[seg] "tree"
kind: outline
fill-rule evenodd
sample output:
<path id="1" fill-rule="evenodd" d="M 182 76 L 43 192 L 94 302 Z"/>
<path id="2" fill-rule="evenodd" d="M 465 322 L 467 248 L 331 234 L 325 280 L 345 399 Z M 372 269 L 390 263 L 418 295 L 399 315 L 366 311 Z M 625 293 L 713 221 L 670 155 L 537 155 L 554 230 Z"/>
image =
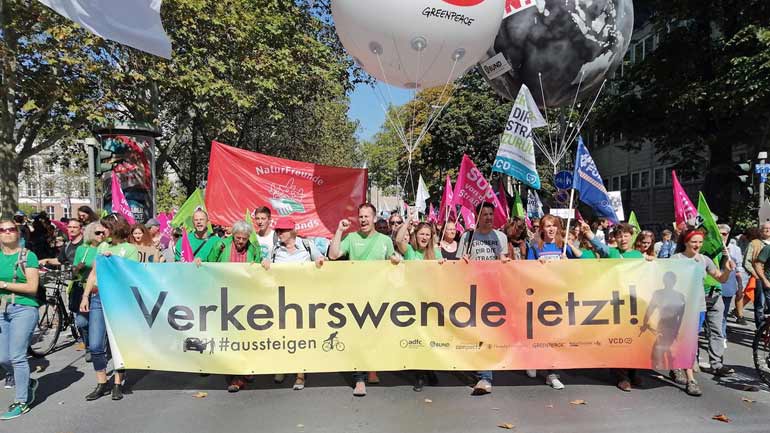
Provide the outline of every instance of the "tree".
<path id="1" fill-rule="evenodd" d="M 616 83 L 618 94 L 605 97 L 600 105 L 596 123 L 600 128 L 621 132 L 634 146 L 649 140 L 664 160 L 675 163 L 678 170 L 685 172 L 705 171 L 706 176 L 704 190 L 713 211 L 719 215 L 729 215 L 736 186 L 736 178 L 732 162 L 733 147 L 737 143 L 744 143 L 754 150 L 767 147 L 770 130 L 770 31 L 770 5 L 765 0 L 750 0 L 738 2 L 730 0 L 686 0 L 675 2 L 659 0 L 640 0 L 636 7 L 655 11 L 652 19 L 660 42 L 656 50 L 648 54 L 642 63 L 626 69 L 624 76 Z"/>

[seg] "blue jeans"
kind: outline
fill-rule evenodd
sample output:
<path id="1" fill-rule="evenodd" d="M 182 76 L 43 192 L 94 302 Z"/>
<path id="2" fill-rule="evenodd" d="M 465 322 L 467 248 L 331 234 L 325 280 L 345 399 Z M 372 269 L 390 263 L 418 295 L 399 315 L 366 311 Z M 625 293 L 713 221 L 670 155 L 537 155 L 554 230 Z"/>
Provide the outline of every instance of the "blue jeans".
<path id="1" fill-rule="evenodd" d="M 491 384 L 492 384 L 493 380 L 493 372 L 491 371 L 480 371 L 476 373 L 478 374 L 479 380 L 485 380 Z"/>
<path id="2" fill-rule="evenodd" d="M 89 307 L 90 311 L 88 319 L 88 347 L 91 353 L 93 366 L 95 371 L 104 371 L 107 367 L 107 351 L 106 353 L 107 337 L 106 322 L 105 320 L 101 301 L 98 293 L 91 296 Z"/>
<path id="3" fill-rule="evenodd" d="M 39 315 L 37 307 L 14 304 L 9 304 L 5 312 L 0 312 L 0 363 L 7 372 L 12 372 L 15 380 L 15 402 L 28 403 L 28 392 L 30 377 L 30 367 L 27 358 L 27 352 L 33 332 L 37 324 Z"/>
<path id="4" fill-rule="evenodd" d="M 83 342 L 85 344 L 87 353 L 91 351 L 88 346 L 89 342 L 88 339 L 89 313 L 82 313 L 78 311 L 75 314 L 75 325 L 79 332 Z"/>

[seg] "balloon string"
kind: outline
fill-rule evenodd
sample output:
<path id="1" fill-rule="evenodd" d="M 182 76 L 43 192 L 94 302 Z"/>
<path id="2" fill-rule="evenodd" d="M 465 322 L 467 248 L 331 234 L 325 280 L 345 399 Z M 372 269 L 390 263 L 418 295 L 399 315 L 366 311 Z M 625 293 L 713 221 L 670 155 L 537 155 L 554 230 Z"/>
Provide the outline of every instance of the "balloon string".
<path id="1" fill-rule="evenodd" d="M 579 82 L 572 105 L 567 115 L 571 117 L 572 113 L 576 104 L 585 75 L 585 70 L 583 70 L 581 74 Z M 561 141 L 562 145 L 562 150 L 565 148 L 564 143 L 565 145 L 565 140 L 568 136 L 567 132 L 570 129 L 566 126 L 569 124 L 569 120 L 565 125 L 563 132 Z M 577 122 L 581 121 L 579 116 Z M 572 136 L 571 130 L 569 136 Z"/>
<path id="2" fill-rule="evenodd" d="M 577 138 L 583 126 L 587 120 L 591 113 L 598 99 L 598 98 L 606 84 L 607 80 L 605 79 L 602 83 L 599 90 L 596 95 L 586 115 L 583 119 L 569 143 L 571 145 Z"/>
<path id="3" fill-rule="evenodd" d="M 440 107 L 434 116 L 432 111 L 431 115 L 428 118 L 420 134 L 415 142 L 415 150 L 428 131 L 440 116 L 444 109 L 449 103 L 452 97 L 451 93 L 453 93 L 455 86 L 451 86 L 452 90 L 448 96 L 446 103 L 442 104 L 442 100 L 451 81 L 455 69 L 458 62 L 456 59 L 453 64 L 438 100 Z"/>
<path id="4" fill-rule="evenodd" d="M 548 125 L 547 129 L 549 142 L 549 147 L 552 151 L 554 149 L 552 137 L 552 130 L 550 122 L 548 118 L 548 109 L 546 105 L 546 100 L 544 92 L 544 88 L 542 78 L 542 73 L 539 71 L 538 76 L 543 104 L 546 122 Z M 549 161 L 553 163 L 549 157 Z"/>
<path id="5" fill-rule="evenodd" d="M 389 85 L 386 89 L 390 97 L 390 106 L 394 107 L 395 114 L 397 118 L 400 128 L 396 127 L 398 134 L 407 149 L 408 147 L 406 133 L 404 127 L 404 123 L 400 117 L 400 110 L 395 109 L 394 99 Z M 376 54 L 376 59 L 377 57 L 379 68 L 385 82 L 387 84 L 388 79 L 383 65 L 379 54 Z"/>

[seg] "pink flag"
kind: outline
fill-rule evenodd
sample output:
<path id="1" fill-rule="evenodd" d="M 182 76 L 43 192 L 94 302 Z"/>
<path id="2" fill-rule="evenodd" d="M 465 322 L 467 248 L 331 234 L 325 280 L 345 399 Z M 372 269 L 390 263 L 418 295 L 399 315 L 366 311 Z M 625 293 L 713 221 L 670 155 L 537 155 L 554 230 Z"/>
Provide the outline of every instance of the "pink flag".
<path id="1" fill-rule="evenodd" d="M 193 261 L 194 259 L 193 251 L 189 239 L 188 234 L 186 230 L 182 230 L 182 250 L 180 256 L 180 261 L 188 263 Z"/>
<path id="2" fill-rule="evenodd" d="M 133 225 L 135 222 L 130 208 L 121 188 L 119 179 L 114 171 L 112 173 L 111 196 L 112 201 L 111 206 L 112 212 L 114 213 L 123 215 L 129 224 Z"/>
<path id="3" fill-rule="evenodd" d="M 449 175 L 446 175 L 446 181 L 445 186 L 442 198 L 439 209 L 438 218 L 438 223 L 443 224 L 447 219 L 451 219 L 456 220 L 457 218 L 456 212 L 456 208 L 453 203 L 453 189 Z"/>
<path id="4" fill-rule="evenodd" d="M 429 212 L 427 218 L 427 222 L 432 223 L 437 223 L 438 219 L 438 216 L 435 209 L 432 204 L 431 202 L 429 205 Z"/>
<path id="5" fill-rule="evenodd" d="M 159 223 L 159 228 L 161 235 L 161 245 L 165 248 L 171 240 L 172 236 L 172 228 L 170 222 L 173 218 L 172 213 L 161 213 L 157 215 L 157 219 Z"/>
<path id="6" fill-rule="evenodd" d="M 463 155 L 463 157 L 457 182 L 455 186 L 453 197 L 453 202 L 474 211 L 481 203 L 486 202 L 492 203 L 495 207 L 494 218 L 494 227 L 502 227 L 507 221 L 506 213 L 496 196 L 490 184 L 467 155 Z"/>
<path id="7" fill-rule="evenodd" d="M 53 219 L 49 220 L 57 229 L 63 233 L 64 237 L 66 237 L 69 241 L 68 229 L 67 231 L 68 225 L 67 224 L 57 220 Z"/>
<path id="8" fill-rule="evenodd" d="M 505 213 L 505 217 L 506 221 L 510 218 L 510 214 L 508 210 L 509 209 L 506 196 L 505 189 L 504 180 L 502 176 L 499 179 L 498 189 L 495 195 L 496 195 L 498 201 Z"/>
<path id="9" fill-rule="evenodd" d="M 470 210 L 465 207 L 461 207 L 460 212 L 462 216 L 464 223 L 468 230 L 474 230 L 476 227 L 476 221 L 475 214 Z"/>
<path id="10" fill-rule="evenodd" d="M 674 198 L 674 203 L 675 217 L 677 228 L 687 222 L 696 219 L 698 215 L 697 209 L 696 208 L 688 197 L 678 180 L 677 176 L 674 170 L 672 170 L 672 182 Z"/>

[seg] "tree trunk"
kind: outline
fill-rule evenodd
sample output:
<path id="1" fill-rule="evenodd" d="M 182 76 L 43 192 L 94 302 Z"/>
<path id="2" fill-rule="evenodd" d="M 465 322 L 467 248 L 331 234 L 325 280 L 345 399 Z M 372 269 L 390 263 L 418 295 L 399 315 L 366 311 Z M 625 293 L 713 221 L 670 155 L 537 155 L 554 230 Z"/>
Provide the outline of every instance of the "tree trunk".
<path id="1" fill-rule="evenodd" d="M 5 136 L 0 142 L 0 213 L 14 213 L 18 208 L 18 178 L 20 170 L 19 164 L 16 160 L 15 148 L 15 144 Z"/>

